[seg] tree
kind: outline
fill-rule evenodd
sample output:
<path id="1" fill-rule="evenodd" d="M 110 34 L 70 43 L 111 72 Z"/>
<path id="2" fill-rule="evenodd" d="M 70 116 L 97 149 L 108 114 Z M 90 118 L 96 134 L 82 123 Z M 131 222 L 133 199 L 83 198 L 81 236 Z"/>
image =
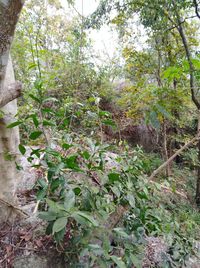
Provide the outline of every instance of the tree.
<path id="1" fill-rule="evenodd" d="M 151 34 L 155 34 L 161 38 L 165 38 L 166 32 L 171 32 L 175 29 L 179 36 L 179 39 L 182 44 L 182 49 L 184 49 L 184 58 L 187 60 L 188 66 L 189 83 L 188 87 L 190 91 L 191 98 L 196 108 L 198 116 L 200 112 L 200 101 L 198 97 L 198 80 L 196 77 L 197 70 L 193 62 L 194 58 L 193 48 L 190 46 L 186 32 L 188 19 L 189 20 L 195 17 L 195 15 L 191 16 L 191 12 L 195 11 L 197 17 L 199 18 L 199 5 L 198 1 L 187 0 L 179 1 L 169 0 L 153 1 L 149 0 L 127 1 L 129 0 L 119 1 L 102 0 L 97 10 L 90 18 L 87 23 L 87 26 L 95 25 L 95 27 L 99 27 L 105 21 L 112 21 L 109 15 L 113 9 L 117 15 L 114 21 L 119 25 L 127 25 L 130 20 L 132 19 L 135 14 L 139 14 L 140 21 L 147 31 Z M 200 166 L 197 166 L 196 200 L 196 204 L 200 205 Z M 200 160 L 200 141 L 198 145 L 199 151 L 199 162 Z M 198 124 L 198 135 L 200 130 L 200 123 Z M 199 123 L 200 118 L 198 118 Z"/>
<path id="2" fill-rule="evenodd" d="M 17 112 L 17 105 L 16 98 L 20 96 L 21 90 L 21 85 L 19 82 L 15 82 L 14 74 L 11 59 L 9 55 L 12 42 L 16 25 L 22 8 L 24 3 L 24 0 L 17 0 L 13 1 L 9 0 L 0 0 L 0 107 L 1 111 L 0 126 L 0 184 L 1 182 L 0 199 L 12 203 L 13 203 L 15 190 L 15 186 L 17 179 L 18 175 L 17 170 L 15 164 L 15 159 L 18 153 L 19 135 L 18 128 L 7 128 L 7 125 L 13 122 L 13 118 Z M 9 208 L 4 205 L 0 201 L 0 221 L 5 221 L 6 217 L 8 217 L 10 212 Z"/>

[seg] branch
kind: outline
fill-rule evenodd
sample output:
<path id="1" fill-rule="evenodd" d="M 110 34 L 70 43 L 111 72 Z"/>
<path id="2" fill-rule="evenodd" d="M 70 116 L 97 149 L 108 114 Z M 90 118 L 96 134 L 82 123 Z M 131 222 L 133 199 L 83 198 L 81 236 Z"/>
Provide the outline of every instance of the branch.
<path id="1" fill-rule="evenodd" d="M 162 189 L 166 191 L 167 192 L 174 194 L 174 193 L 186 199 L 188 199 L 188 196 L 185 194 L 181 192 L 176 190 L 177 191 L 171 191 L 173 190 L 168 187 L 164 185 L 158 183 L 154 181 L 148 181 L 152 184 L 154 184 L 158 186 Z"/>
<path id="2" fill-rule="evenodd" d="M 1 198 L 0 199 L 0 203 L 8 207 L 9 208 L 10 208 L 15 211 L 19 214 L 24 217 L 29 217 L 30 215 L 21 209 L 15 206 L 7 201 L 6 201 Z"/>
<path id="3" fill-rule="evenodd" d="M 200 19 L 199 8 L 198 4 L 196 0 L 193 0 L 193 3 L 195 8 L 195 12 L 198 18 Z"/>
<path id="4" fill-rule="evenodd" d="M 200 133 L 197 133 L 199 134 L 190 141 L 183 146 L 174 154 L 165 162 L 159 167 L 155 170 L 153 172 L 149 178 L 150 181 L 157 175 L 159 174 L 161 170 L 162 170 L 174 160 L 176 156 L 180 155 L 182 152 L 183 151 L 186 149 L 195 142 L 199 140 L 200 138 Z"/>
<path id="5" fill-rule="evenodd" d="M 17 98 L 21 95 L 22 87 L 22 86 L 21 82 L 17 81 L 14 83 L 13 83 L 6 87 L 4 89 L 2 92 L 0 90 L 0 108 L 1 108 L 11 101 L 12 101 Z"/>

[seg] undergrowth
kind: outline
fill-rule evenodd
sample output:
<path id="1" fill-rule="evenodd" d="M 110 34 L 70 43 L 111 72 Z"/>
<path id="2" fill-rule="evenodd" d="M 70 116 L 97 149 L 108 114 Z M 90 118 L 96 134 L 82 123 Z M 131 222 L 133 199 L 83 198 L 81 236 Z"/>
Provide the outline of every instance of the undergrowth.
<path id="1" fill-rule="evenodd" d="M 31 154 L 26 156 L 28 161 L 37 169 L 41 171 L 35 186 L 37 203 L 39 203 L 39 217 L 47 222 L 46 233 L 54 238 L 58 249 L 62 252 L 69 267 L 143 267 L 146 259 L 151 259 L 147 252 L 148 238 L 159 238 L 166 246 L 165 250 L 159 252 L 156 258 L 150 261 L 153 267 L 182 267 L 187 266 L 187 262 L 190 256 L 197 254 L 196 243 L 200 233 L 199 224 L 200 218 L 197 210 L 188 199 L 178 194 L 176 190 L 185 192 L 193 186 L 193 171 L 188 168 L 180 169 L 174 165 L 173 176 L 167 180 L 161 175 L 159 182 L 149 182 L 148 177 L 154 169 L 158 167 L 162 162 L 158 154 L 146 154 L 140 147 L 132 148 L 125 143 L 109 144 L 103 142 L 102 124 L 108 124 L 114 126 L 111 115 L 105 111 L 100 110 L 98 99 L 93 105 L 92 109 L 95 114 L 94 125 L 94 130 L 91 135 L 73 132 L 70 119 L 72 115 L 65 110 L 61 111 L 59 102 L 42 96 L 38 97 L 31 95 L 31 99 L 36 102 L 34 113 L 28 114 L 20 120 L 13 123 L 9 127 L 20 125 L 26 138 L 26 142 L 31 148 Z M 27 148 L 21 143 L 19 149 L 24 156 Z M 54 103 L 52 108 L 46 108 L 45 103 L 50 100 Z M 36 82 L 35 87 L 41 93 L 42 83 Z M 39 160 L 35 166 L 35 159 Z M 100 135 L 97 134 L 100 129 Z"/>

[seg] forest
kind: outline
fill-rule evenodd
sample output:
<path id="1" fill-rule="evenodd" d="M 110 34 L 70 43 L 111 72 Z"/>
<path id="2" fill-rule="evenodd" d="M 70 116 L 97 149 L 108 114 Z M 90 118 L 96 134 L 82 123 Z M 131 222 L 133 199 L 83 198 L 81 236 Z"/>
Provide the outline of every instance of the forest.
<path id="1" fill-rule="evenodd" d="M 200 268 L 200 262 L 200 0 L 0 0 L 0 222 L 0 268 L 90 268 Z M 100 36 L 106 42 L 100 50 Z M 95 9 L 89 9 L 94 3 Z"/>

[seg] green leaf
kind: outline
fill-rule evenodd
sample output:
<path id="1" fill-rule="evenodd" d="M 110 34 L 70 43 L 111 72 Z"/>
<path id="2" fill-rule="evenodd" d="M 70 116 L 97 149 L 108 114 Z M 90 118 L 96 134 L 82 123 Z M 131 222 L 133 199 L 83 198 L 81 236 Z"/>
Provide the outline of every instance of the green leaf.
<path id="1" fill-rule="evenodd" d="M 16 121 L 12 123 L 8 125 L 7 124 L 7 128 L 13 128 L 23 123 L 22 121 Z"/>
<path id="2" fill-rule="evenodd" d="M 52 180 L 50 187 L 50 188 L 53 193 L 57 188 L 58 190 L 59 185 L 60 187 L 61 181 L 61 180 L 57 178 L 57 179 Z"/>
<path id="3" fill-rule="evenodd" d="M 41 79 L 37 79 L 34 83 L 34 87 L 38 90 L 41 90 L 43 85 L 43 83 Z"/>
<path id="4" fill-rule="evenodd" d="M 107 120 L 102 120 L 102 123 L 109 126 L 116 126 L 115 122 L 111 119 L 105 119 Z"/>
<path id="5" fill-rule="evenodd" d="M 81 188 L 77 187 L 73 189 L 73 190 L 75 194 L 75 195 L 79 195 L 81 192 Z"/>
<path id="6" fill-rule="evenodd" d="M 140 268 L 142 266 L 142 262 L 139 258 L 132 254 L 130 254 L 130 258 L 135 268 Z"/>
<path id="7" fill-rule="evenodd" d="M 171 117 L 170 113 L 162 106 L 158 104 L 156 104 L 156 107 L 159 112 L 166 118 L 170 119 Z"/>
<path id="8" fill-rule="evenodd" d="M 33 69 L 37 67 L 37 64 L 33 63 L 29 65 L 28 70 L 29 70 Z"/>
<path id="9" fill-rule="evenodd" d="M 51 120 L 44 120 L 43 122 L 43 126 L 55 126 L 56 124 L 55 123 L 50 121 Z"/>
<path id="10" fill-rule="evenodd" d="M 58 219 L 54 222 L 53 229 L 53 234 L 54 234 L 61 231 L 62 230 L 66 227 L 68 220 L 68 218 L 66 217 L 62 217 Z"/>
<path id="11" fill-rule="evenodd" d="M 41 103 L 41 100 L 32 94 L 29 94 L 30 97 L 34 100 L 39 103 Z"/>
<path id="12" fill-rule="evenodd" d="M 49 97 L 45 99 L 44 98 L 43 103 L 46 102 L 50 101 L 53 102 L 58 102 L 59 100 L 53 97 Z"/>
<path id="13" fill-rule="evenodd" d="M 120 179 L 120 174 L 118 173 L 111 173 L 109 174 L 108 175 L 109 181 L 112 183 L 116 181 L 119 181 Z"/>
<path id="14" fill-rule="evenodd" d="M 52 211 L 47 211 L 49 212 L 40 212 L 38 215 L 39 218 L 43 220 L 49 221 L 53 221 L 56 220 L 57 214 L 56 213 Z"/>
<path id="15" fill-rule="evenodd" d="M 18 149 L 19 147 L 19 151 L 20 151 L 22 155 L 25 155 L 26 151 L 26 148 L 21 144 L 19 144 Z"/>
<path id="16" fill-rule="evenodd" d="M 130 239 L 130 235 L 126 233 L 124 229 L 119 227 L 118 228 L 114 228 L 113 231 L 119 236 L 125 239 Z"/>
<path id="17" fill-rule="evenodd" d="M 42 200 L 46 197 L 47 191 L 47 189 L 45 188 L 41 188 L 43 189 L 38 190 L 36 195 L 37 199 L 38 200 Z"/>
<path id="18" fill-rule="evenodd" d="M 111 261 L 112 259 L 114 263 L 117 264 L 118 267 L 121 268 L 127 268 L 126 264 L 121 260 L 122 259 L 116 256 L 111 256 Z"/>
<path id="19" fill-rule="evenodd" d="M 66 194 L 65 197 L 64 206 L 67 211 L 68 211 L 75 206 L 75 200 L 76 202 L 75 195 L 75 194 L 73 190 L 69 190 Z"/>
<path id="20" fill-rule="evenodd" d="M 73 145 L 65 143 L 62 145 L 63 150 L 64 149 L 67 150 L 72 147 L 73 147 Z"/>
<path id="21" fill-rule="evenodd" d="M 131 207 L 134 208 L 135 206 L 135 199 L 132 193 L 128 193 L 127 198 L 128 201 Z"/>
<path id="22" fill-rule="evenodd" d="M 106 117 L 111 116 L 110 112 L 106 111 L 99 111 L 99 116 L 101 117 L 105 116 Z"/>
<path id="23" fill-rule="evenodd" d="M 67 158 L 64 160 L 66 167 L 67 168 L 74 170 L 80 170 L 80 169 L 77 162 L 76 163 L 77 157 L 78 156 L 74 155 L 72 156 L 71 156 Z"/>
<path id="24" fill-rule="evenodd" d="M 44 179 L 41 179 L 37 180 L 37 182 L 42 188 L 46 189 L 48 186 L 48 185 Z"/>
<path id="25" fill-rule="evenodd" d="M 31 116 L 33 120 L 33 122 L 36 128 L 39 126 L 39 122 L 37 118 L 37 116 L 38 115 L 34 114 Z"/>
<path id="26" fill-rule="evenodd" d="M 42 135 L 43 132 L 41 131 L 34 131 L 36 132 L 32 132 L 29 137 L 31 140 L 35 140 Z"/>
<path id="27" fill-rule="evenodd" d="M 87 213 L 86 212 L 78 211 L 76 212 L 75 212 L 70 216 L 74 217 L 79 223 L 79 219 L 82 218 L 86 220 L 86 221 L 90 223 L 95 227 L 99 226 L 98 225 L 98 222 L 91 216 Z"/>
<path id="28" fill-rule="evenodd" d="M 57 243 L 58 243 L 63 240 L 64 236 L 66 231 L 64 227 L 61 231 L 55 233 L 54 236 L 55 239 Z"/>
<path id="29" fill-rule="evenodd" d="M 90 156 L 91 156 L 89 152 L 88 151 L 84 151 L 79 154 L 84 158 L 84 159 L 89 160 Z"/>

